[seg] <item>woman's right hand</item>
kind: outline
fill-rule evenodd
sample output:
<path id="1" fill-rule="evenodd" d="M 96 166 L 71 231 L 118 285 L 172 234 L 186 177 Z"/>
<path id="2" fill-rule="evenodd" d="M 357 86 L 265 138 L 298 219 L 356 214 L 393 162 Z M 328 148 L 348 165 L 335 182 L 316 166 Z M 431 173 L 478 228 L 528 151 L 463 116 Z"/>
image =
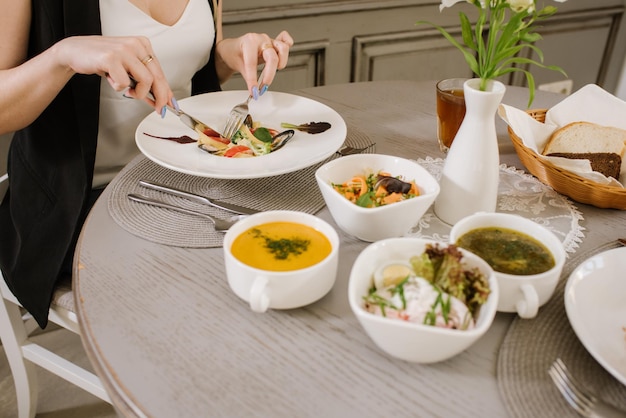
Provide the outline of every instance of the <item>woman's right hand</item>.
<path id="1" fill-rule="evenodd" d="M 64 65 L 73 73 L 86 74 L 97 74 L 107 79 L 112 88 L 119 92 L 130 87 L 130 75 L 137 82 L 135 88 L 130 88 L 126 94 L 134 98 L 144 100 L 152 106 L 159 113 L 166 104 L 172 105 L 173 94 L 167 82 L 159 61 L 152 48 L 150 41 L 145 37 L 115 37 L 93 36 L 80 36 L 63 39 L 53 47 L 56 52 L 59 64 Z M 154 101 L 147 97 L 150 91 L 154 97 Z"/>
<path id="2" fill-rule="evenodd" d="M 22 129 L 34 121 L 56 97 L 75 73 L 88 74 L 96 74 L 106 77 L 113 88 L 119 91 L 127 88 L 130 84 L 129 74 L 138 82 L 136 88 L 129 91 L 127 95 L 145 100 L 159 112 L 165 104 L 171 102 L 172 92 L 166 81 L 158 61 L 147 38 L 139 37 L 109 37 L 95 36 L 73 37 L 63 39 L 34 57 L 27 59 L 29 36 L 31 24 L 31 1 L 0 0 L 0 8 L 4 11 L 0 15 L 0 38 L 7 40 L 0 49 L 0 114 L 0 134 Z M 156 99 L 154 102 L 145 97 L 151 89 Z M 147 56 L 153 56 L 152 61 L 148 62 Z"/>
<path id="3" fill-rule="evenodd" d="M 41 53 L 25 61 L 27 46 L 27 37 L 25 36 L 21 43 L 0 50 L 0 101 L 0 134 L 14 131 L 24 128 L 34 121 L 55 98 L 75 74 L 95 74 L 105 77 L 115 90 L 122 91 L 130 86 L 130 75 L 137 81 L 136 86 L 128 90 L 127 95 L 145 101 L 159 114 L 167 103 L 172 105 L 173 94 L 167 82 L 162 69 L 148 39 L 144 37 L 121 37 L 81 36 L 65 38 Z M 147 97 L 150 91 L 154 94 L 154 101 Z M 4 33 L 0 27 L 0 34 Z"/>

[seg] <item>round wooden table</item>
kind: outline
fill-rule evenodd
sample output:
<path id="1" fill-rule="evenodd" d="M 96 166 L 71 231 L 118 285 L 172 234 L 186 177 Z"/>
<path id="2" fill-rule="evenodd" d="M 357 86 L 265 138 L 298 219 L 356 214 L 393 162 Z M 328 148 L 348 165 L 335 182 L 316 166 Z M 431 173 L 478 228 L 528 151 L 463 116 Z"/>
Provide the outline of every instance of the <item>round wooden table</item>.
<path id="1" fill-rule="evenodd" d="M 300 309 L 255 313 L 229 289 L 225 276 L 222 249 L 184 248 L 158 244 L 133 235 L 115 223 L 107 210 L 108 188 L 97 202 L 85 224 L 77 248 L 73 286 L 84 345 L 90 359 L 121 415 L 163 417 L 239 416 L 286 417 L 507 416 L 497 388 L 496 367 L 498 348 L 514 315 L 499 313 L 487 334 L 466 351 L 447 361 L 430 365 L 413 364 L 393 359 L 379 350 L 362 329 L 348 306 L 347 287 L 352 262 L 368 244 L 342 234 L 338 278 L 331 292 L 316 303 Z M 376 143 L 376 152 L 410 158 L 443 157 L 436 142 L 435 82 L 393 81 L 358 83 L 311 88 L 292 92 L 325 103 L 342 115 L 349 129 L 359 130 Z M 583 251 L 615 237 L 613 229 L 626 219 L 626 213 L 578 205 L 584 216 L 584 226 L 590 232 L 580 246 Z M 501 119 L 497 123 L 502 163 L 521 167 Z M 528 90 L 509 86 L 503 102 L 523 109 L 527 104 Z M 545 109 L 562 100 L 563 96 L 538 91 L 534 106 Z M 326 207 L 317 215 L 335 225 Z"/>

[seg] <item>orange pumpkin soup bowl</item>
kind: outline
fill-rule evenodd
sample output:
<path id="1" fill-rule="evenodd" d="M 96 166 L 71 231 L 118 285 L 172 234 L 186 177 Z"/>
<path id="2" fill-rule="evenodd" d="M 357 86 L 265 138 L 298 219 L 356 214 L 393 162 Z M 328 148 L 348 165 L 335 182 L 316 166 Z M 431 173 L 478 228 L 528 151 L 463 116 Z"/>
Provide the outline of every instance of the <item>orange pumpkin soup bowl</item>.
<path id="1" fill-rule="evenodd" d="M 328 293 L 333 286 L 336 278 L 338 262 L 339 238 L 333 227 L 320 218 L 303 212 L 291 211 L 269 211 L 252 215 L 238 222 L 228 230 L 224 238 L 224 252 L 226 273 L 229 285 L 235 294 L 248 303 L 254 312 L 264 312 L 268 309 L 291 309 L 307 305 L 316 301 Z"/>

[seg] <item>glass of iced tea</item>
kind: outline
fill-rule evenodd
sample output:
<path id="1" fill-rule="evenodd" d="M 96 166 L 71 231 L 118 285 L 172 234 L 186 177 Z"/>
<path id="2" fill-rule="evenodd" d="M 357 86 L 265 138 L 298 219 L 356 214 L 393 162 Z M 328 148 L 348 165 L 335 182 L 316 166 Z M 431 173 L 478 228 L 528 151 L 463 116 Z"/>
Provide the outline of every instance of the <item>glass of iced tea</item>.
<path id="1" fill-rule="evenodd" d="M 439 81 L 436 86 L 437 120 L 437 135 L 440 148 L 442 152 L 446 153 L 450 147 L 465 115 L 465 102 L 464 98 L 463 85 L 467 78 L 452 78 Z"/>

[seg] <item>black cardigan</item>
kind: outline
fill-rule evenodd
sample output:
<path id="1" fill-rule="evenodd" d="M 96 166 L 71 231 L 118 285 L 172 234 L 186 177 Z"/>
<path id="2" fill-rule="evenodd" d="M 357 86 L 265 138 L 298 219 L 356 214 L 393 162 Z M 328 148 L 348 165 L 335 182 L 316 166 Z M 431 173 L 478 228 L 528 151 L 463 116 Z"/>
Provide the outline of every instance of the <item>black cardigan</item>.
<path id="1" fill-rule="evenodd" d="M 98 132 L 100 77 L 95 75 L 75 75 L 35 122 L 14 135 L 8 157 L 9 190 L 0 206 L 0 267 L 5 280 L 11 290 L 42 328 L 46 327 L 51 298 L 65 258 L 72 257 L 81 227 L 90 208 L 88 202 L 92 183 Z M 32 58 L 63 38 L 76 35 L 101 35 L 99 0 L 33 0 L 28 56 Z M 192 94 L 221 90 L 215 68 L 213 47 L 210 62 L 193 77 Z"/>

